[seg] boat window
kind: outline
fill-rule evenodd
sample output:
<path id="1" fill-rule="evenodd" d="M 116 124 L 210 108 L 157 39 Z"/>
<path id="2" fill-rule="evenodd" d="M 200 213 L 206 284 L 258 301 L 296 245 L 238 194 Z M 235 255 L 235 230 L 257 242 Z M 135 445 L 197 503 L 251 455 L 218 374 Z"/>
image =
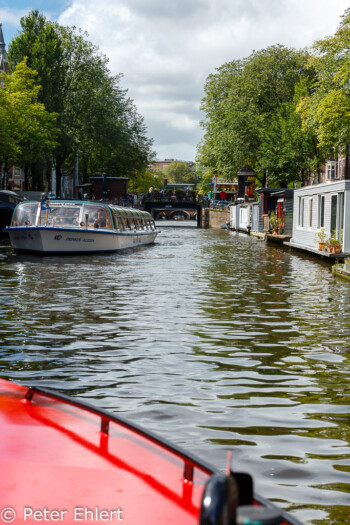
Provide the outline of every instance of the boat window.
<path id="1" fill-rule="evenodd" d="M 12 226 L 33 226 L 36 224 L 36 220 L 39 207 L 39 203 L 27 203 L 19 205 L 15 210 L 12 221 Z"/>
<path id="2" fill-rule="evenodd" d="M 120 229 L 117 216 L 116 215 L 114 211 L 112 211 L 112 216 L 113 228 L 114 230 L 118 230 L 119 231 Z"/>
<path id="3" fill-rule="evenodd" d="M 112 213 L 114 224 L 114 226 L 115 230 L 119 231 L 123 231 L 124 230 L 124 226 L 123 219 L 119 216 L 115 210 L 114 209 Z"/>
<path id="4" fill-rule="evenodd" d="M 108 211 L 105 207 L 98 205 L 84 205 L 84 221 L 86 220 L 86 216 L 88 216 L 88 227 L 92 228 L 92 227 L 97 229 L 100 228 L 107 229 L 111 229 L 111 221 L 110 216 Z"/>
<path id="5" fill-rule="evenodd" d="M 124 220 L 126 220 L 126 229 L 132 230 L 134 229 L 134 225 L 131 221 L 131 218 L 128 217 Z"/>
<path id="6" fill-rule="evenodd" d="M 43 225 L 58 227 L 62 227 L 75 228 L 80 227 L 80 206 L 55 206 L 51 204 L 46 208 L 42 209 L 40 214 L 39 223 Z"/>

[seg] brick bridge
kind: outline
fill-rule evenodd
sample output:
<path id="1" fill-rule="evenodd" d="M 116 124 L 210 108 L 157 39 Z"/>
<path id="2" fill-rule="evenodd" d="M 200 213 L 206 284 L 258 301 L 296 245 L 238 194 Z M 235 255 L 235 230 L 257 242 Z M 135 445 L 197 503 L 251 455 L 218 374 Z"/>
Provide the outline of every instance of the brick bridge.
<path id="1" fill-rule="evenodd" d="M 143 205 L 143 209 L 151 213 L 154 219 L 158 220 L 164 217 L 169 220 L 175 219 L 175 217 L 183 217 L 189 219 L 195 218 L 197 222 L 197 227 L 201 227 L 202 215 L 202 205 L 194 201 L 184 200 L 146 200 Z"/>

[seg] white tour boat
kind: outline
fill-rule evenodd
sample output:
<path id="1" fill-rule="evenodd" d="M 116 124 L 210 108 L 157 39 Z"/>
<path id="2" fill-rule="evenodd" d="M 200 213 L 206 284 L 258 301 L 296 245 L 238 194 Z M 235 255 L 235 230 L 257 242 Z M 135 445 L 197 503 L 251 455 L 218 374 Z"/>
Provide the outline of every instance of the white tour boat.
<path id="1" fill-rule="evenodd" d="M 19 204 L 15 209 L 10 226 L 4 229 L 9 235 L 12 246 L 17 252 L 29 252 L 43 254 L 66 254 L 112 252 L 153 243 L 159 232 L 156 227 L 152 216 L 147 212 L 131 208 L 120 207 L 99 202 L 55 200 L 53 201 L 33 202 L 29 201 Z"/>

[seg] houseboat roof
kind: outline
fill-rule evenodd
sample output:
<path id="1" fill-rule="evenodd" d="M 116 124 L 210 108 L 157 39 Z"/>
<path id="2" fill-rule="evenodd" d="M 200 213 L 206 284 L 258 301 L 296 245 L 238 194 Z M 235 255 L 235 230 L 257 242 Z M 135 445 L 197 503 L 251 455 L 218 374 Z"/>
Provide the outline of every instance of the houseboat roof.
<path id="1" fill-rule="evenodd" d="M 275 194 L 286 195 L 288 194 L 285 192 L 291 192 L 292 195 L 293 193 L 294 189 L 281 188 L 259 187 L 261 188 L 256 188 L 256 193 L 267 195 Z"/>
<path id="2" fill-rule="evenodd" d="M 276 191 L 278 192 L 274 193 L 274 196 L 279 197 L 281 197 L 292 198 L 294 194 L 294 189 L 283 189 L 280 191 Z"/>
<path id="3" fill-rule="evenodd" d="M 333 190 L 331 189 L 337 186 L 345 186 L 347 190 L 348 189 L 350 184 L 350 180 L 348 179 L 338 179 L 340 180 L 335 180 L 323 182 L 323 183 L 307 185 L 300 188 L 296 188 L 294 191 L 300 192 L 302 191 L 306 191 L 311 192 L 315 190 L 318 191 L 323 189 L 331 191 Z"/>
<path id="4" fill-rule="evenodd" d="M 127 177 L 120 177 L 106 176 L 106 179 L 109 180 L 129 180 L 129 178 Z M 92 180 L 103 180 L 104 176 L 100 175 L 102 176 L 95 176 L 89 177 L 91 181 Z"/>

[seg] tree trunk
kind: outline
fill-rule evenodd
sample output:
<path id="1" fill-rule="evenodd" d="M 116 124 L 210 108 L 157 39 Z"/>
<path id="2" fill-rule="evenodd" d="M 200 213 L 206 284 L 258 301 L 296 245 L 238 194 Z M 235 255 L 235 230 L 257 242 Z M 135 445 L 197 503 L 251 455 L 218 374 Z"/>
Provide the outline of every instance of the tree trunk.
<path id="1" fill-rule="evenodd" d="M 347 147 L 347 152 L 345 158 L 345 164 L 344 177 L 347 181 L 348 180 L 350 179 L 350 162 L 349 156 L 350 158 L 349 150 L 350 152 L 350 146 Z"/>
<path id="2" fill-rule="evenodd" d="M 58 155 L 55 159 L 56 169 L 56 196 L 58 199 L 61 195 L 61 189 L 62 171 L 62 163 L 63 165 L 62 158 L 59 156 Z"/>
<path id="3" fill-rule="evenodd" d="M 30 166 L 27 164 L 25 164 L 24 167 L 24 190 L 27 191 L 29 190 L 29 180 Z"/>

